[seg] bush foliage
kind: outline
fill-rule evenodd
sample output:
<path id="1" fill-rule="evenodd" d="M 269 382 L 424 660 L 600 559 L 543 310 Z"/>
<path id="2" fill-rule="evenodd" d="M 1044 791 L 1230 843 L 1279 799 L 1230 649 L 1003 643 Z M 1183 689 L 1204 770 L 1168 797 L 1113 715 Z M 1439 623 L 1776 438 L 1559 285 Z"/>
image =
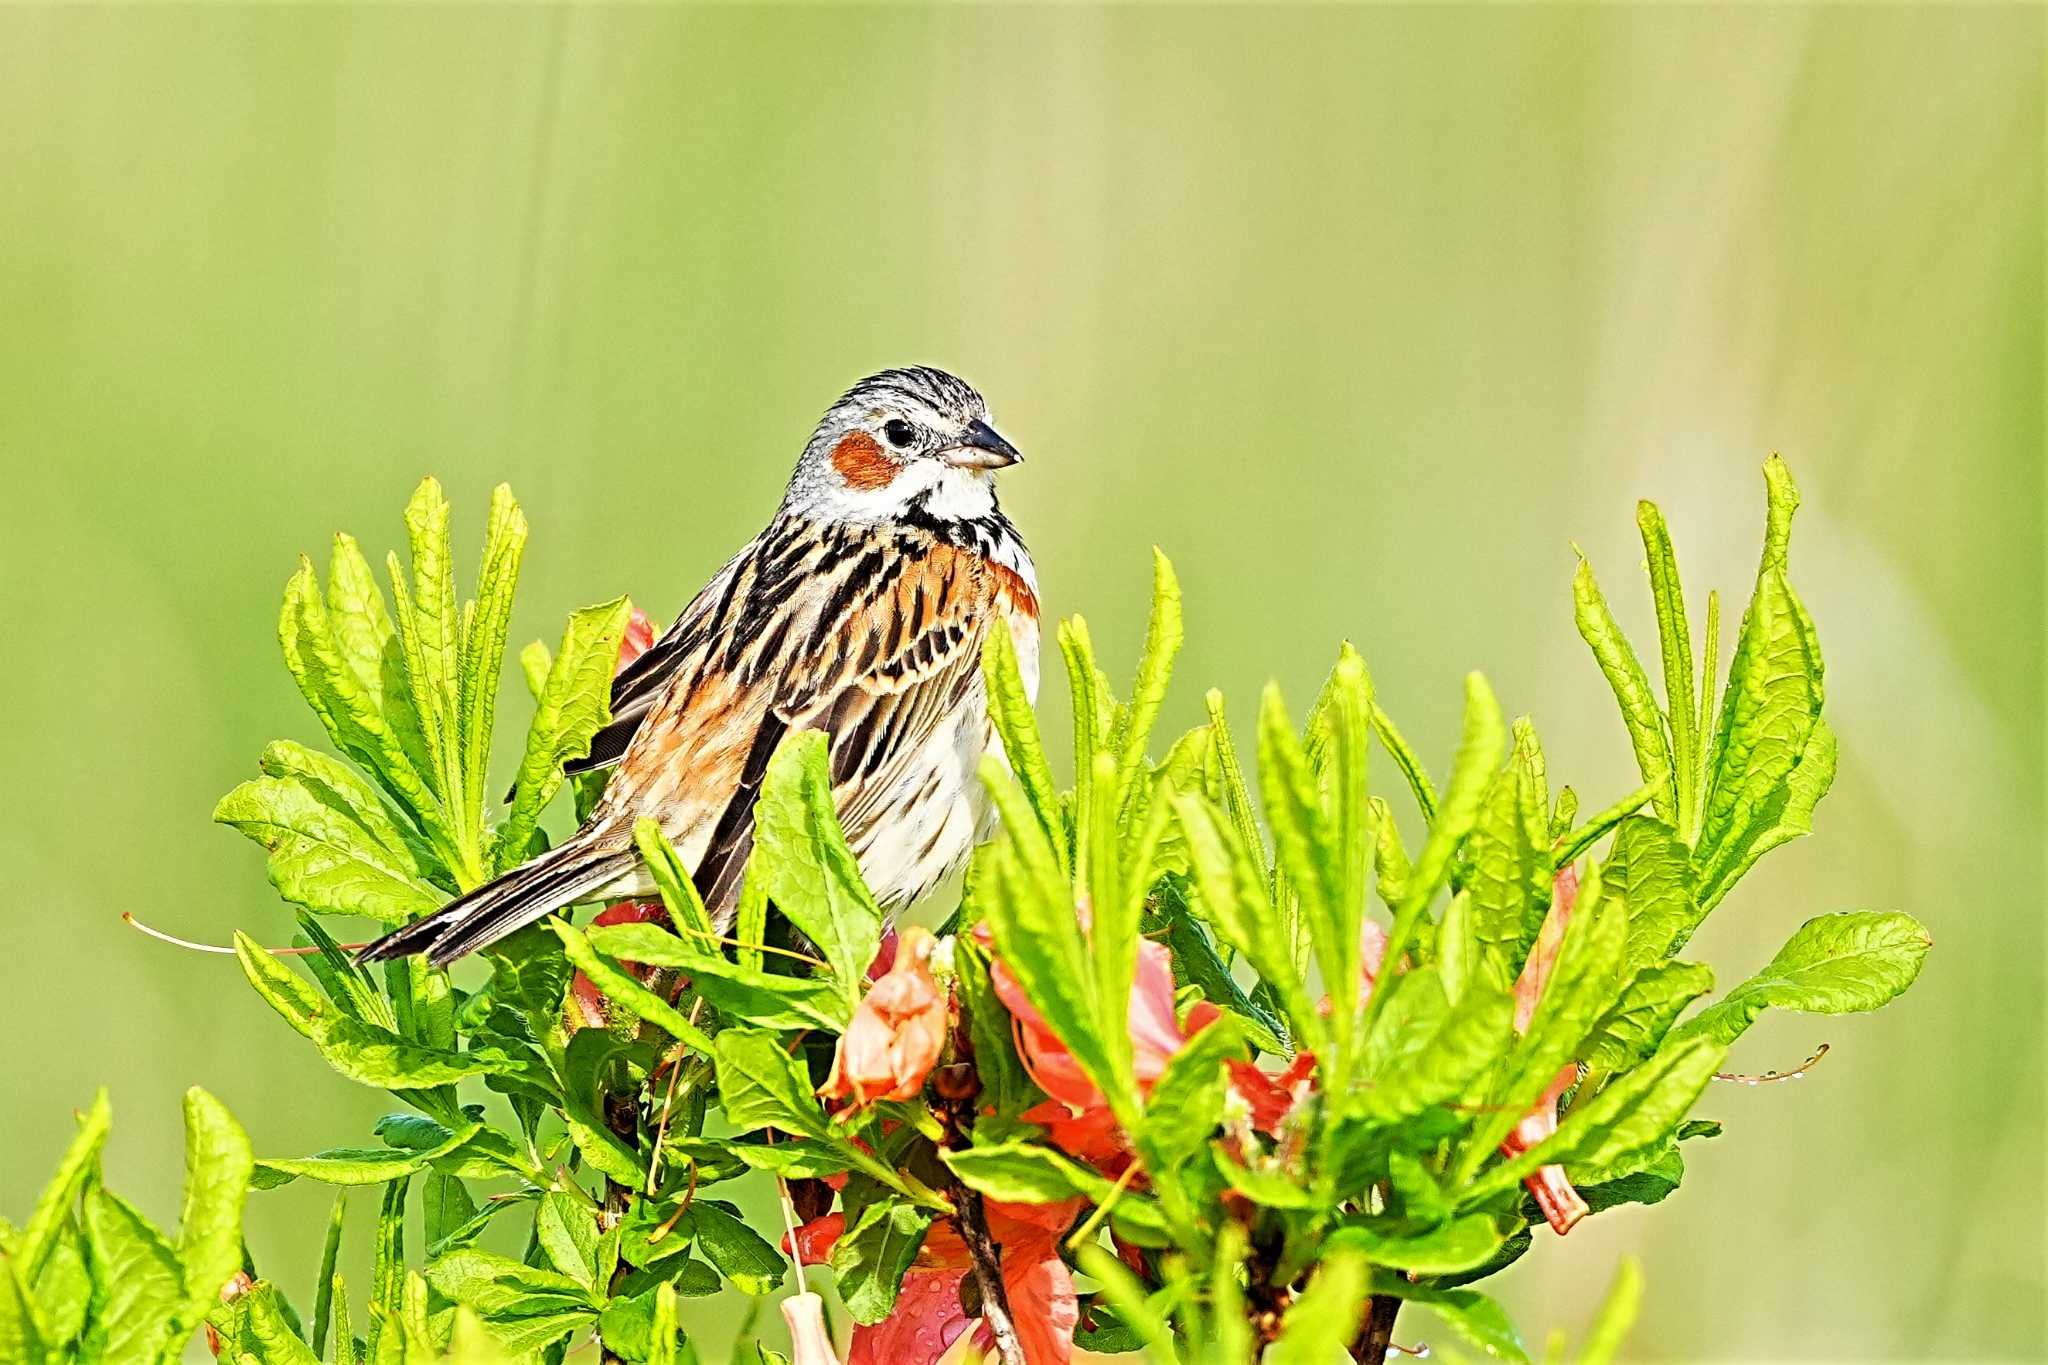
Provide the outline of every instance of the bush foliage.
<path id="1" fill-rule="evenodd" d="M 921 1360 L 976 1322 L 999 1355 L 1043 1362 L 1082 1347 L 1164 1360 L 1377 1361 L 1403 1303 L 1421 1304 L 1482 1354 L 1528 1360 L 1515 1326 L 1477 1284 L 1586 1215 L 1667 1198 L 1686 1175 L 1682 1144 L 1721 1133 L 1692 1113 L 1732 1044 L 1766 1007 L 1829 1014 L 1876 1009 L 1912 983 L 1929 941 L 1907 915 L 1862 911 L 1809 918 L 1761 971 L 1714 997 L 1716 972 L 1681 955 L 1694 932 L 1763 853 L 1806 832 L 1836 767 L 1814 625 L 1790 583 L 1787 552 L 1797 493 L 1774 457 L 1760 569 L 1719 681 L 1720 598 L 1708 596 L 1700 652 L 1660 513 L 1639 509 L 1659 642 L 1661 694 L 1582 561 L 1573 584 L 1576 621 L 1616 699 L 1644 784 L 1590 816 L 1551 777 L 1534 725 L 1507 721 L 1482 676 L 1464 680 L 1462 736 L 1440 786 L 1376 698 L 1365 662 L 1348 644 L 1305 714 L 1267 688 L 1243 749 L 1213 691 L 1204 724 L 1167 742 L 1154 735 L 1183 630 L 1175 574 L 1161 555 L 1138 675 L 1120 699 L 1077 617 L 1056 631 L 1072 702 L 1073 782 L 1055 777 L 1006 632 L 994 631 L 983 674 L 1008 761 L 983 767 L 1002 824 L 973 860 L 960 906 L 934 937 L 889 930 L 839 830 L 829 793 L 825 735 L 793 736 L 768 768 L 738 922 L 722 937 L 658 829 L 640 831 L 662 903 L 530 926 L 452 976 L 413 958 L 366 971 L 337 941 L 334 919 L 400 925 L 547 847 L 542 817 L 600 726 L 631 609 L 624 599 L 573 614 L 554 652 L 533 644 L 519 658 L 535 702 L 509 804 L 487 770 L 526 521 L 507 489 L 493 497 L 475 599 L 458 605 L 445 500 L 429 480 L 405 509 L 411 565 L 389 560 L 388 597 L 353 539 L 338 537 L 323 585 L 309 561 L 289 581 L 279 630 L 287 665 L 335 752 L 278 741 L 214 814 L 266 847 L 270 882 L 297 911 L 301 951 L 282 955 L 235 935 L 248 982 L 335 1072 L 391 1093 L 395 1110 L 350 1146 L 257 1161 L 241 1128 L 202 1091 L 187 1098 L 188 1195 L 173 1239 L 101 1183 L 102 1096 L 25 1225 L 0 1227 L 0 1361 L 173 1361 L 209 1316 L 218 1354 L 242 1362 L 555 1361 L 594 1332 L 611 1358 L 654 1364 L 695 1358 L 676 1325 L 679 1297 L 792 1288 L 790 1251 L 827 1264 L 859 1359 Z M 238 1233 L 244 1195 L 303 1179 L 338 1188 L 325 1254 L 302 1313 L 248 1261 Z M 351 1189 L 378 1189 L 370 1284 L 335 1273 Z M 1626 1265 L 1580 1358 L 1610 1360 L 1640 1288 Z M 569 783 L 580 814 L 596 783 Z M 741 1359 L 775 1355 L 748 1336 Z"/>

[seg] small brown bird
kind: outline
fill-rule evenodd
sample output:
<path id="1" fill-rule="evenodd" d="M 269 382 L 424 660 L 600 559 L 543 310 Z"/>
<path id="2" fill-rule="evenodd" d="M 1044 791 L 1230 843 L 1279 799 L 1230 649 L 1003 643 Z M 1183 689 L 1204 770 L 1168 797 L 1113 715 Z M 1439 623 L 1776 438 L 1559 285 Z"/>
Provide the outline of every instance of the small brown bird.
<path id="1" fill-rule="evenodd" d="M 1027 686 L 1036 691 L 1039 628 L 1034 567 L 1020 536 L 998 507 L 992 475 L 1021 457 L 990 425 L 983 397 L 960 379 L 933 368 L 889 369 L 863 380 L 829 408 L 806 446 L 773 521 L 714 576 L 658 642 L 614 680 L 611 721 L 570 772 L 618 766 L 590 820 L 559 846 L 368 946 L 364 961 L 424 952 L 441 966 L 572 903 L 649 895 L 655 890 L 633 842 L 637 820 L 653 817 L 678 851 L 721 931 L 732 920 L 753 835 L 753 806 L 770 757 L 785 735 L 811 728 L 828 733 L 835 807 L 865 879 L 886 911 L 910 904 L 959 866 L 993 818 L 976 771 L 983 753 L 1001 753 L 988 716 L 979 660 L 989 630 L 1010 630 Z"/>

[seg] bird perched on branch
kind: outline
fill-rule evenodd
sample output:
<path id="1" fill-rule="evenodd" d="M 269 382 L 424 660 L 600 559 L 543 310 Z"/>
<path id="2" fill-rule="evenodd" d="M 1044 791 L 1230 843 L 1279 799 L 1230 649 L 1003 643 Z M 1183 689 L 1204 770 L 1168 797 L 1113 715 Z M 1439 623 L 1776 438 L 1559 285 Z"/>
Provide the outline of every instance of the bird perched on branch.
<path id="1" fill-rule="evenodd" d="M 933 368 L 890 369 L 862 380 L 827 410 L 803 451 L 773 521 L 710 580 L 660 640 L 614 680 L 611 720 L 569 772 L 617 767 L 589 820 L 562 844 L 366 947 L 364 961 L 422 952 L 441 966 L 572 903 L 651 895 L 655 888 L 635 848 L 634 824 L 654 818 L 682 858 L 721 932 L 731 923 L 753 835 L 753 806 L 771 755 L 786 735 L 810 728 L 828 733 L 835 809 L 866 880 L 885 910 L 911 903 L 961 864 L 990 817 L 976 769 L 984 752 L 997 751 L 978 663 L 988 631 L 1010 630 L 1026 684 L 1036 691 L 1038 630 L 1035 570 L 1019 534 L 998 506 L 992 475 L 1021 457 L 991 426 L 983 398 L 962 380 Z"/>

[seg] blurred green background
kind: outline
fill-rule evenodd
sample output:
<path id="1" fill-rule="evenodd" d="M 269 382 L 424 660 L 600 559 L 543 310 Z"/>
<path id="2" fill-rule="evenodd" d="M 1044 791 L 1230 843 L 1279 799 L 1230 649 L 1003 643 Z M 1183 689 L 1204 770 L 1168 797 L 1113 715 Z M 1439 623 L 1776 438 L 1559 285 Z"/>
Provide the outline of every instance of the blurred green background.
<path id="1" fill-rule="evenodd" d="M 1876 1019 L 1772 1018 L 1741 1043 L 1737 1063 L 1761 1071 L 1836 1046 L 1803 1084 L 1714 1090 L 1704 1104 L 1731 1132 L 1688 1153 L 1694 1177 L 1668 1205 L 1613 1214 L 1539 1247 L 1501 1285 L 1526 1331 L 1581 1324 L 1623 1251 L 1644 1256 L 1650 1289 L 1633 1356 L 1723 1360 L 2038 1359 L 2044 1330 L 2043 9 L 1362 9 L 1358 10 L 443 10 L 12 8 L 0 12 L 0 712 L 8 718 L 0 905 L 15 975 L 0 1066 L 0 1208 L 20 1218 L 96 1083 L 114 1087 L 110 1178 L 163 1220 L 176 1212 L 178 1092 L 202 1082 L 232 1105 L 267 1155 L 360 1139 L 387 1102 L 328 1073 L 222 960 L 165 949 L 121 926 L 123 909 L 195 939 L 290 933 L 253 848 L 206 817 L 273 735 L 312 736 L 272 636 L 279 589 L 296 556 L 348 527 L 381 551 L 422 472 L 447 481 L 470 556 L 490 483 L 511 480 L 536 525 L 515 639 L 554 635 L 565 610 L 628 590 L 664 619 L 766 515 L 815 416 L 854 377 L 887 364 L 931 360 L 970 376 L 1029 459 L 1004 489 L 1039 558 L 1049 611 L 1084 611 L 1120 668 L 1135 655 L 1152 541 L 1176 557 L 1190 618 L 1175 719 L 1191 723 L 1209 683 L 1248 705 L 1269 675 L 1305 703 L 1342 636 L 1361 644 L 1393 712 L 1442 771 L 1468 667 L 1543 727 L 1553 773 L 1598 806 L 1636 784 L 1613 704 L 1569 621 L 1570 540 L 1591 554 L 1626 624 L 1648 639 L 1632 500 L 1664 503 L 1693 589 L 1746 587 L 1760 536 L 1763 455 L 1783 450 L 1806 492 L 1793 573 L 1820 624 L 1843 770 L 1814 837 L 1770 857 L 1694 945 L 1732 983 L 1812 913 L 1858 907 L 1911 910 L 1938 940 L 1920 987 Z M 252 1198 L 249 1232 L 260 1263 L 305 1295 L 326 1195 L 297 1187 Z"/>

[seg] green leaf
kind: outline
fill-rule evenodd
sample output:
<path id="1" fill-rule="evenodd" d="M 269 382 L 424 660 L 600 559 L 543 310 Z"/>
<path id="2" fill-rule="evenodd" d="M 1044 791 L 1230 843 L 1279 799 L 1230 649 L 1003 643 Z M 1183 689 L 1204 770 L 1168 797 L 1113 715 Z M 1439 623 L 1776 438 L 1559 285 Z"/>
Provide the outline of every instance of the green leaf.
<path id="1" fill-rule="evenodd" d="M 672 1285 L 665 1283 L 657 1287 L 650 1338 L 650 1348 L 646 1365 L 679 1365 L 677 1347 L 680 1334 L 676 1291 Z"/>
<path id="2" fill-rule="evenodd" d="M 1468 1344 L 1494 1359 L 1528 1365 L 1527 1350 L 1505 1312 L 1497 1302 L 1476 1291 L 1459 1288 L 1445 1289 L 1414 1283 L 1394 1272 L 1382 1270 L 1374 1274 L 1369 1291 L 1376 1295 L 1389 1295 L 1426 1306 Z"/>
<path id="3" fill-rule="evenodd" d="M 1201 1152 L 1222 1120 L 1228 1085 L 1225 1060 L 1244 1058 L 1244 1047 L 1239 1030 L 1228 1015 L 1204 1028 L 1169 1058 L 1147 1101 L 1143 1124 L 1137 1135 L 1147 1170 L 1155 1180 Z"/>
<path id="4" fill-rule="evenodd" d="M 75 1223 L 66 1222 L 41 1274 L 32 1285 L 32 1291 L 49 1343 L 61 1349 L 75 1344 L 86 1322 L 92 1285 L 85 1263 L 82 1239 Z"/>
<path id="5" fill-rule="evenodd" d="M 1277 995 L 1292 1031 L 1308 1045 L 1326 1029 L 1293 962 L 1271 901 L 1261 852 L 1245 846 L 1235 826 L 1204 797 L 1183 794 L 1172 799 L 1187 841 L 1198 897 L 1193 906 L 1225 942 L 1245 956 L 1261 980 Z"/>
<path id="6" fill-rule="evenodd" d="M 275 1287 L 261 1280 L 233 1302 L 218 1305 L 209 1316 L 219 1334 L 222 1354 L 229 1360 L 260 1360 L 263 1365 L 320 1365 L 319 1359 L 300 1338 L 288 1318 Z"/>
<path id="7" fill-rule="evenodd" d="M 630 612 L 629 600 L 624 597 L 571 614 L 529 728 L 510 813 L 501 831 L 499 846 L 502 867 L 525 860 L 526 849 L 541 814 L 562 783 L 562 764 L 587 754 L 592 738 L 609 720 L 610 687 L 617 666 L 618 650 Z"/>
<path id="8" fill-rule="evenodd" d="M 933 1218 L 931 1211 L 885 1198 L 870 1203 L 859 1210 L 832 1249 L 829 1260 L 844 1305 L 857 1323 L 874 1324 L 885 1320 L 894 1309 L 901 1283 L 922 1245 Z"/>
<path id="9" fill-rule="evenodd" d="M 710 955 L 717 955 L 720 945 L 717 933 L 691 873 L 666 837 L 657 821 L 643 817 L 634 824 L 635 843 L 679 936 L 685 937 L 693 948 Z"/>
<path id="10" fill-rule="evenodd" d="M 1153 594 L 1145 641 L 1121 735 L 1121 749 L 1116 763 L 1114 811 L 1122 812 L 1127 808 L 1135 785 L 1146 764 L 1147 746 L 1170 680 L 1173 664 L 1184 640 L 1180 589 L 1169 559 L 1155 546 L 1153 552 Z"/>
<path id="11" fill-rule="evenodd" d="M 1458 1183 L 1470 1177 L 1551 1084 L 1559 1071 L 1578 1057 L 1582 1044 L 1619 989 L 1625 930 L 1623 909 L 1606 899 L 1597 874 L 1583 882 L 1548 980 L 1522 1038 L 1513 1051 L 1457 1163 Z"/>
<path id="12" fill-rule="evenodd" d="M 973 895 L 994 934 L 996 952 L 1051 1028 L 1123 1117 L 1136 1119 L 1132 1088 L 1118 1089 L 1117 1070 L 1097 1026 L 1096 975 L 1089 961 L 1086 942 L 1076 916 L 1071 887 L 1041 829 L 1029 816 L 1020 789 L 993 758 L 983 759 L 981 773 L 1003 818 L 1002 830 L 974 861 Z"/>
<path id="13" fill-rule="evenodd" d="M 1331 1361 L 1344 1358 L 1359 1329 L 1365 1309 L 1369 1266 L 1357 1251 L 1339 1247 L 1321 1258 L 1311 1281 L 1287 1311 L 1279 1336 L 1261 1358 L 1265 1365 L 1328 1365 Z"/>
<path id="14" fill-rule="evenodd" d="M 1404 1123 L 1434 1107 L 1462 1101 L 1513 1041 L 1513 1002 L 1507 994 L 1473 983 L 1453 1005 L 1448 1001 L 1435 969 L 1423 968 L 1394 976 L 1386 987 L 1390 997 L 1364 1047 L 1356 1086 L 1345 1112 L 1368 1123 L 1390 1127 Z"/>
<path id="15" fill-rule="evenodd" d="M 1932 940 L 1913 917 L 1900 913 L 1854 912 L 1819 916 L 1802 925 L 1761 972 L 1734 988 L 1721 1000 L 1672 1031 L 1672 1040 L 1709 1039 L 1724 1046 L 1739 1037 L 1767 1007 L 1819 1014 L 1841 1014 L 1874 1010 L 1904 991 L 1917 977 Z"/>
<path id="16" fill-rule="evenodd" d="M 1649 1062 L 1615 1079 L 1589 1100 L 1575 1104 L 1554 1135 L 1493 1168 L 1466 1190 L 1461 1203 L 1469 1208 L 1491 1195 L 1510 1189 L 1542 1165 L 1615 1166 L 1636 1155 L 1655 1151 L 1677 1128 L 1725 1057 L 1726 1047 L 1705 1039 L 1671 1042 Z"/>
<path id="17" fill-rule="evenodd" d="M 1478 946 L 1478 962 L 1490 986 L 1504 990 L 1511 986 L 1529 944 L 1533 942 L 1550 899 L 1553 870 L 1548 827 L 1547 798 L 1542 789 L 1542 758 L 1531 729 L 1518 721 L 1514 756 L 1490 785 L 1465 848 L 1471 860 L 1464 884 L 1471 894 L 1470 925 Z"/>
<path id="18" fill-rule="evenodd" d="M 1552 860 L 1554 867 L 1562 867 L 1574 862 L 1603 837 L 1651 802 L 1656 793 L 1653 787 L 1644 786 L 1591 816 L 1586 824 L 1574 830 L 1568 828 L 1576 813 L 1576 796 L 1568 786 L 1560 794 L 1553 822 L 1554 849 Z"/>
<path id="19" fill-rule="evenodd" d="M 447 1299 L 469 1306 L 494 1326 L 524 1318 L 546 1318 L 588 1311 L 593 1317 L 599 1302 L 578 1280 L 556 1271 L 532 1267 L 492 1253 L 472 1248 L 448 1253 L 426 1266 L 426 1280 Z"/>
<path id="20" fill-rule="evenodd" d="M 569 1039 L 562 1076 L 563 1119 L 572 1141 L 588 1163 L 619 1184 L 638 1188 L 648 1179 L 645 1160 L 634 1144 L 611 1131 L 605 1100 L 608 1095 L 635 1095 L 650 1072 L 655 1053 L 651 1044 L 638 1042 L 598 1029 L 581 1029 Z"/>
<path id="21" fill-rule="evenodd" d="M 1068 850 L 1057 787 L 1048 762 L 1031 700 L 1036 689 L 1023 678 L 1014 641 L 1008 630 L 989 631 L 983 647 L 982 667 L 991 720 L 999 737 L 1005 761 L 1014 774 L 1028 807 L 1064 866 Z"/>
<path id="22" fill-rule="evenodd" d="M 976 1072 L 981 1082 L 984 1104 L 993 1106 L 997 1117 L 1014 1117 L 1032 1104 L 1039 1092 L 1030 1079 L 1016 1050 L 1011 1019 L 993 990 L 987 955 L 964 934 L 954 939 L 954 962 L 960 1007 L 968 1029 Z"/>
<path id="23" fill-rule="evenodd" d="M 721 1105 L 735 1133 L 746 1133 L 770 1127 L 790 1135 L 837 1143 L 830 1124 L 813 1094 L 808 1076 L 774 1034 L 748 1029 L 723 1029 L 714 1040 Z"/>
<path id="24" fill-rule="evenodd" d="M 579 1200 L 565 1191 L 553 1190 L 541 1195 L 534 1222 L 534 1238 L 556 1270 L 573 1280 L 588 1293 L 601 1293 L 597 1283 L 599 1234 L 595 1211 L 586 1200 Z"/>
<path id="25" fill-rule="evenodd" d="M 1293 915 L 1284 900 L 1278 905 L 1285 923 L 1298 918 L 1294 931 L 1297 942 L 1305 940 L 1313 944 L 1327 981 L 1357 980 L 1340 972 L 1336 925 L 1344 880 L 1337 837 L 1322 807 L 1316 779 L 1277 686 L 1269 684 L 1263 695 L 1258 724 L 1258 767 L 1262 802 L 1273 837 L 1276 862 L 1299 903 Z M 1339 1011 L 1332 1026 L 1350 1029 L 1351 1013 Z"/>
<path id="26" fill-rule="evenodd" d="M 1624 1257 L 1619 1264 L 1614 1278 L 1589 1330 L 1586 1342 L 1578 1355 L 1578 1365 L 1609 1365 L 1616 1360 L 1628 1333 L 1637 1319 L 1643 1293 L 1643 1277 L 1639 1260 L 1633 1257 Z"/>
<path id="27" fill-rule="evenodd" d="M 1747 853 L 1738 836 L 1749 830 L 1801 758 L 1821 709 L 1821 662 L 1811 623 L 1780 567 L 1764 573 L 1743 619 L 1731 662 L 1717 730 L 1712 782 L 1695 851 L 1711 882 L 1717 873 Z"/>
<path id="28" fill-rule="evenodd" d="M 1725 854 L 1716 858 L 1704 869 L 1698 892 L 1702 912 L 1709 911 L 1766 852 L 1812 832 L 1813 811 L 1832 785 L 1837 767 L 1837 740 L 1824 719 L 1816 717 L 1796 765 L 1751 817 L 1749 829 L 1728 839 Z"/>
<path id="29" fill-rule="evenodd" d="M 371 1148 L 334 1148 L 302 1158 L 276 1158 L 256 1161 L 252 1187 L 265 1190 L 278 1187 L 300 1177 L 342 1187 L 386 1183 L 424 1170 L 429 1164 L 458 1153 L 482 1132 L 482 1124 L 471 1123 L 452 1133 L 432 1148 L 411 1151 Z"/>
<path id="30" fill-rule="evenodd" d="M 1373 1264 L 1420 1274 L 1451 1274 L 1485 1264 L 1505 1238 L 1491 1217 L 1472 1213 L 1427 1231 L 1403 1236 L 1373 1225 L 1379 1220 L 1348 1222 L 1323 1240 L 1318 1252 L 1324 1259 L 1336 1252 L 1352 1252 Z"/>
<path id="31" fill-rule="evenodd" d="M 457 678 L 466 808 L 469 819 L 481 825 L 487 799 L 486 783 L 497 700 L 520 564 L 528 533 L 528 525 L 508 485 L 500 484 L 493 490 L 484 548 L 477 581 L 477 596 L 462 635 Z"/>
<path id="32" fill-rule="evenodd" d="M 585 938 L 591 949 L 622 962 L 677 969 L 691 977 L 693 988 L 726 1017 L 772 1028 L 822 1028 L 835 1033 L 842 1032 L 852 1012 L 840 990 L 829 980 L 788 976 L 742 965 L 717 954 L 704 951 L 661 926 L 646 922 L 593 927 Z M 689 1034 L 676 1033 L 669 1023 L 688 1023 L 671 1008 L 665 1018 L 650 1020 L 708 1053 L 708 1044 L 700 1046 Z M 640 1008 L 655 1009 L 640 993 L 615 997 L 638 1015 Z"/>
<path id="33" fill-rule="evenodd" d="M 386 715 L 382 698 L 369 689 L 336 643 L 311 561 L 301 556 L 299 568 L 287 584 L 278 633 L 289 671 L 338 748 L 383 786 L 402 808 L 424 820 L 441 843 L 453 851 L 453 835 L 426 775 L 433 770 L 421 752 L 410 752 Z"/>
<path id="34" fill-rule="evenodd" d="M 1084 1168 L 1045 1145 L 1026 1142 L 1005 1142 L 940 1151 L 941 1159 L 965 1185 L 991 1198 L 1008 1203 L 1027 1204 L 1053 1203 L 1079 1195 L 1094 1198 L 1107 1194 L 1109 1183 L 1097 1173 Z"/>
<path id="35" fill-rule="evenodd" d="M 1581 555 L 1573 583 L 1576 622 L 1581 635 L 1589 645 L 1619 704 L 1645 784 L 1655 788 L 1653 807 L 1667 824 L 1677 819 L 1673 761 L 1663 715 L 1659 710 L 1649 679 L 1635 651 L 1612 614 L 1598 586 L 1589 563 Z"/>
<path id="36" fill-rule="evenodd" d="M 667 1000 L 597 953 L 585 937 L 563 918 L 548 920 L 548 926 L 562 940 L 567 957 L 610 1002 L 627 1010 L 635 1016 L 658 1027 L 705 1056 L 712 1052 L 712 1040 Z M 631 927 L 657 928 L 650 924 Z"/>
<path id="37" fill-rule="evenodd" d="M 224 1107 L 208 1093 L 194 1086 L 185 1093 L 185 1183 L 177 1246 L 186 1304 L 173 1320 L 187 1332 L 217 1303 L 220 1290 L 242 1267 L 241 1215 L 254 1164 L 248 1137 Z"/>
<path id="38" fill-rule="evenodd" d="M 1328 1202 L 1321 1192 L 1313 1188 L 1299 1173 L 1282 1168 L 1262 1157 L 1257 1165 L 1248 1165 L 1235 1159 L 1219 1145 L 1210 1148 L 1212 1162 L 1229 1187 L 1253 1202 L 1269 1208 L 1310 1212 L 1321 1212 Z"/>
<path id="39" fill-rule="evenodd" d="M 755 848 L 749 874 L 760 876 L 775 907 L 819 949 L 831 967 L 831 983 L 851 1011 L 864 992 L 866 971 L 880 942 L 881 913 L 863 880 L 835 813 L 828 767 L 828 739 L 822 732 L 804 731 L 786 738 L 771 757 L 755 808 Z"/>
<path id="40" fill-rule="evenodd" d="M 355 1020 L 329 1006 L 306 982 L 279 962 L 239 930 L 235 936 L 236 953 L 252 986 L 294 1029 L 313 1041 L 330 1065 L 349 1079 L 394 1090 L 427 1088 L 475 1075 L 516 1074 L 522 1069 L 519 1060 L 495 1047 L 478 1046 L 459 1053 L 410 1043 L 393 1031 Z"/>
<path id="41" fill-rule="evenodd" d="M 1447 880 L 1453 855 L 1476 826 L 1490 780 L 1498 768 L 1506 732 L 1498 704 L 1483 676 L 1475 672 L 1466 677 L 1464 723 L 1444 799 L 1417 859 L 1409 891 L 1398 912 L 1387 946 L 1387 960 L 1398 961 L 1414 924 Z"/>
<path id="42" fill-rule="evenodd" d="M 742 1293 L 756 1296 L 771 1293 L 783 1283 L 789 1263 L 778 1249 L 745 1223 L 734 1205 L 701 1199 L 692 1204 L 688 1215 L 695 1248 Z"/>
<path id="43" fill-rule="evenodd" d="M 314 1315 L 309 1341 L 316 1357 L 324 1352 L 329 1331 L 334 1319 L 336 1270 L 345 1223 L 347 1192 L 341 1189 L 337 1194 L 332 1207 L 315 1288 Z M 350 1330 L 344 1303 L 341 1319 L 341 1333 L 346 1337 Z"/>
<path id="44" fill-rule="evenodd" d="M 1653 1055 L 1678 1017 L 1691 1002 L 1713 989 L 1713 973 L 1705 964 L 1675 960 L 1639 970 L 1622 995 L 1596 1025 L 1581 1059 L 1593 1072 L 1617 1072 L 1636 1065 Z"/>
<path id="45" fill-rule="evenodd" d="M 1426 769 L 1391 717 L 1375 700 L 1372 712 L 1373 729 L 1406 780 L 1423 819 L 1427 822 L 1435 821 L 1438 806 L 1438 796 Z"/>
<path id="46" fill-rule="evenodd" d="M 1694 828 L 1694 809 L 1699 796 L 1698 783 L 1700 741 L 1696 729 L 1697 697 L 1695 693 L 1689 625 L 1675 551 L 1660 510 L 1652 502 L 1640 501 L 1636 518 L 1645 550 L 1658 629 L 1664 680 L 1670 752 L 1674 768 L 1675 824 L 1681 831 Z"/>
<path id="47" fill-rule="evenodd" d="M 25 1284 L 35 1283 L 57 1243 L 60 1230 L 67 1226 L 80 1192 L 95 1175 L 111 1123 L 111 1111 L 105 1087 L 98 1090 L 91 1108 L 82 1118 L 79 1129 L 60 1160 L 55 1176 L 42 1192 L 10 1251 Z"/>
<path id="48" fill-rule="evenodd" d="M 1635 816 L 1619 825 L 1610 855 L 1600 868 L 1602 887 L 1625 903 L 1628 920 L 1625 960 L 1628 966 L 1639 969 L 1659 963 L 1683 946 L 1703 917 L 1695 898 L 1689 851 L 1672 828 L 1648 816 Z"/>
<path id="49" fill-rule="evenodd" d="M 108 1361 L 155 1361 L 171 1342 L 172 1319 L 184 1302 L 183 1267 L 168 1240 L 133 1206 L 96 1183 L 84 1193 L 83 1220 L 92 1292 L 82 1358 Z"/>

